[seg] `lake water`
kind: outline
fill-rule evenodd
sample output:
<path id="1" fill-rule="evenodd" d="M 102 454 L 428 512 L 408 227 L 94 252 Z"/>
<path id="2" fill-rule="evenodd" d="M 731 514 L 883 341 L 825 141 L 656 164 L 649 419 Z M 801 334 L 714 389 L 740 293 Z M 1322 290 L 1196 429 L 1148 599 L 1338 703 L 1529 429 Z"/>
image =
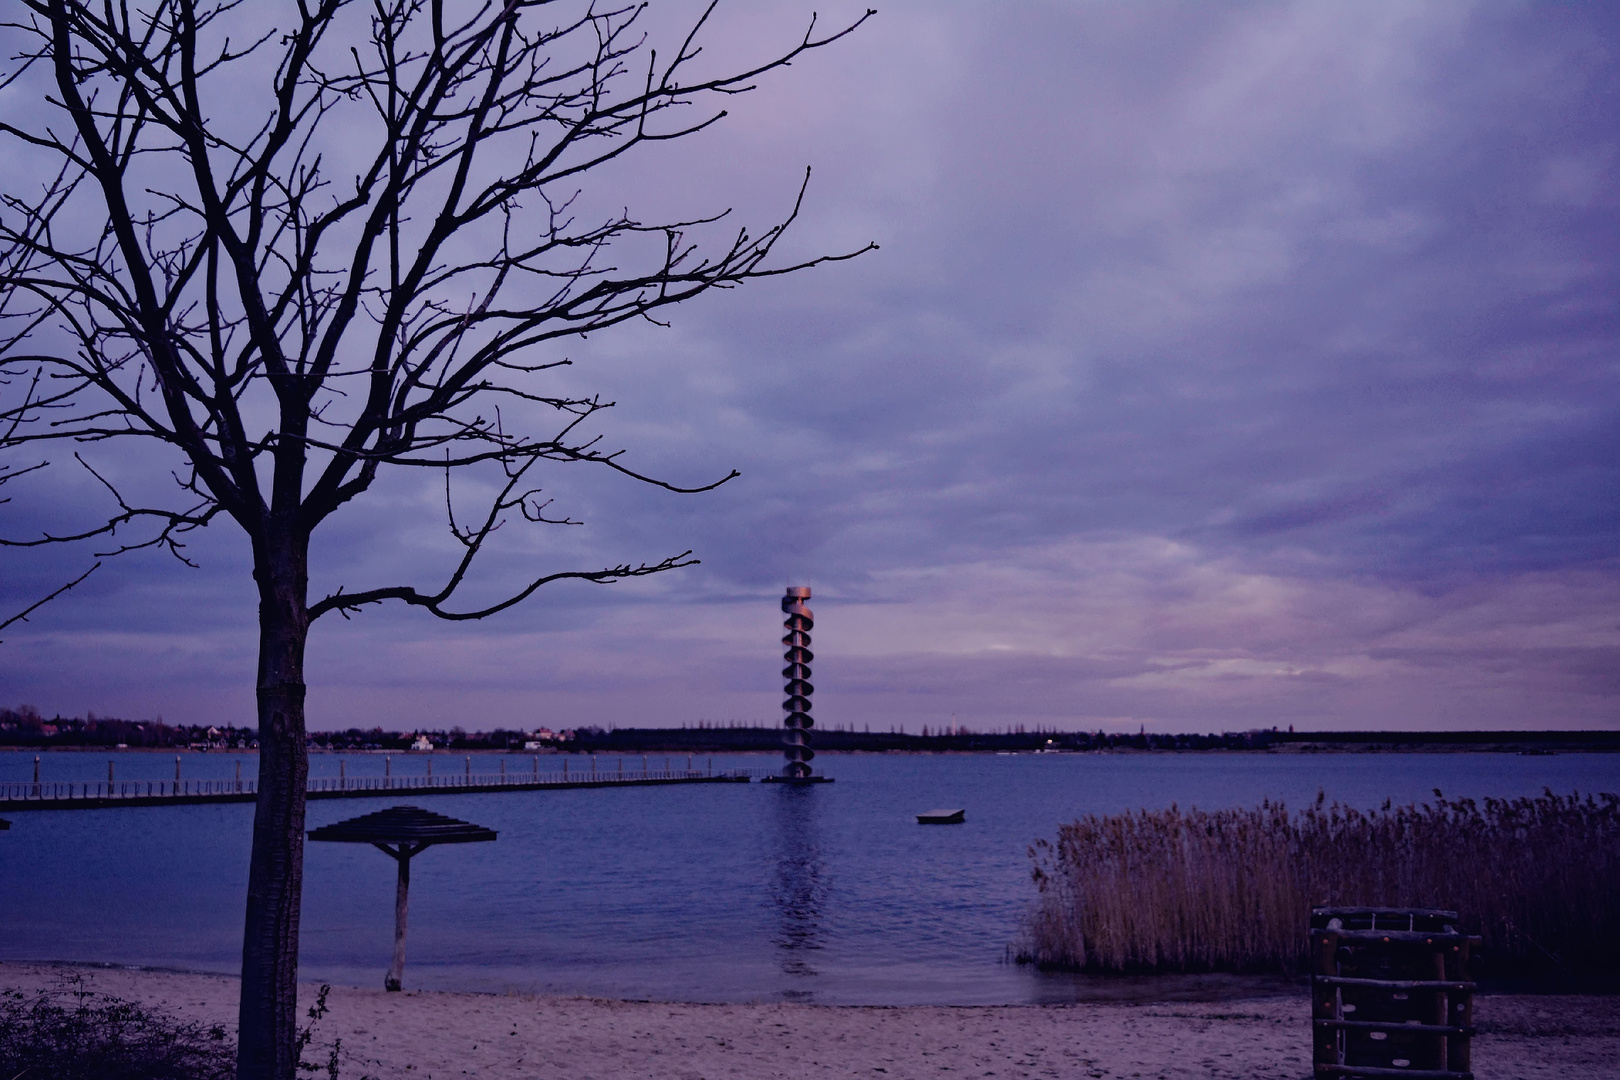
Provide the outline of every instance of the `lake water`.
<path id="1" fill-rule="evenodd" d="M 1302 806 L 1318 793 L 1360 807 L 1427 799 L 1434 788 L 1469 798 L 1620 790 L 1620 755 L 1376 754 L 1164 754 L 1072 755 L 821 755 L 815 765 L 837 782 L 808 788 L 758 784 L 545 791 L 321 801 L 309 804 L 310 828 L 406 801 L 499 830 L 496 843 L 432 848 L 413 861 L 407 986 L 421 989 L 551 992 L 683 1001 L 797 1000 L 846 1004 L 975 1004 L 1061 1001 L 1090 993 L 1086 980 L 1029 970 L 1004 960 L 1033 894 L 1026 848 L 1076 816 L 1147 807 L 1252 805 L 1267 797 Z M 225 972 L 237 971 L 252 806 L 224 805 L 77 811 L 6 812 L 14 827 L 0 834 L 0 959 L 87 961 Z M 314 843 L 307 847 L 301 969 L 304 978 L 360 985 L 379 984 L 391 950 L 394 862 L 368 846 Z M 103 780 L 111 757 L 119 779 L 171 778 L 173 754 L 60 752 L 44 754 L 42 780 Z M 186 777 L 255 775 L 256 755 L 184 754 Z M 0 752 L 0 781 L 31 778 L 33 752 Z M 965 807 L 966 825 L 918 826 L 914 814 L 935 807 Z M 382 774 L 382 757 L 345 754 L 348 776 Z M 764 756 L 715 756 L 714 768 L 774 766 Z M 421 773 L 424 756 L 395 754 L 394 775 Z M 311 775 L 338 775 L 337 755 L 315 755 Z M 437 754 L 434 772 L 458 771 L 462 758 Z M 474 758 L 474 771 L 495 772 L 494 757 Z M 513 756 L 508 769 L 529 772 L 529 756 Z"/>

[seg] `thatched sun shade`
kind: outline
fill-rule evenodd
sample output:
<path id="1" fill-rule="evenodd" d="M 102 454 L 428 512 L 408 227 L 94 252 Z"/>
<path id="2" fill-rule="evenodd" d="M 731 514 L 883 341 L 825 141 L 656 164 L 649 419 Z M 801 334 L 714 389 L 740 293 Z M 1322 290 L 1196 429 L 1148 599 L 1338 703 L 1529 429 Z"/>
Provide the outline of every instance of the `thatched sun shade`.
<path id="1" fill-rule="evenodd" d="M 438 844 L 494 841 L 498 834 L 493 830 L 411 806 L 398 806 L 312 830 L 308 834 L 311 841 L 370 843 L 396 860 L 398 867 L 395 938 L 393 960 L 385 980 L 385 990 L 401 990 L 404 958 L 410 858 L 427 847 Z"/>

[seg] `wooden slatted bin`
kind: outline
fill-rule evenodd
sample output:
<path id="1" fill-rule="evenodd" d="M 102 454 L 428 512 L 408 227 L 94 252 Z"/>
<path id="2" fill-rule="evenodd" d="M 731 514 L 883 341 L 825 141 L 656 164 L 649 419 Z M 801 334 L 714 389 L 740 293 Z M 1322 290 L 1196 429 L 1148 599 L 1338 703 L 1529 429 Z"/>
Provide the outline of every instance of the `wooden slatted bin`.
<path id="1" fill-rule="evenodd" d="M 1401 1076 L 1431 1080 L 1470 1080 L 1473 991 L 1469 960 L 1480 939 L 1457 931 L 1458 913 L 1428 909 L 1322 908 L 1311 912 L 1314 1072 L 1317 1077 L 1368 1078 Z"/>

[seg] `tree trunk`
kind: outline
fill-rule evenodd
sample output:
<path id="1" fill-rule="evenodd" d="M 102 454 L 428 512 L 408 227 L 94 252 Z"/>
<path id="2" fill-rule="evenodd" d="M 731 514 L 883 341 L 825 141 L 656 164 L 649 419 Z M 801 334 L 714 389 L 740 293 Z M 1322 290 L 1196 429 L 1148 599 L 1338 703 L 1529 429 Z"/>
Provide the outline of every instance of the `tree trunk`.
<path id="1" fill-rule="evenodd" d="M 295 1080 L 297 1063 L 297 968 L 308 760 L 305 739 L 304 655 L 309 625 L 307 610 L 307 541 L 289 536 L 278 542 L 255 543 L 255 572 L 260 594 L 260 644 L 257 689 L 260 759 L 244 932 L 239 1023 L 238 1080 Z"/>

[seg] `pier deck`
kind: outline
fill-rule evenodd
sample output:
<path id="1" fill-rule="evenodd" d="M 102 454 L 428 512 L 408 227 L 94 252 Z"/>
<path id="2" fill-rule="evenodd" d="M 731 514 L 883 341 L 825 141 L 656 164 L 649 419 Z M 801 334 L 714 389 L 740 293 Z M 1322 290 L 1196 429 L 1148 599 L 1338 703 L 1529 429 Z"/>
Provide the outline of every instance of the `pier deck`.
<path id="1" fill-rule="evenodd" d="M 692 770 L 517 773 L 482 775 L 451 774 L 436 776 L 322 778 L 309 780 L 306 794 L 309 800 L 497 792 L 714 783 L 749 783 L 758 770 L 732 769 L 714 773 Z M 9 811 L 100 808 L 253 802 L 257 797 L 257 780 L 219 780 L 139 781 L 48 783 L 16 782 L 0 783 L 0 807 Z"/>

